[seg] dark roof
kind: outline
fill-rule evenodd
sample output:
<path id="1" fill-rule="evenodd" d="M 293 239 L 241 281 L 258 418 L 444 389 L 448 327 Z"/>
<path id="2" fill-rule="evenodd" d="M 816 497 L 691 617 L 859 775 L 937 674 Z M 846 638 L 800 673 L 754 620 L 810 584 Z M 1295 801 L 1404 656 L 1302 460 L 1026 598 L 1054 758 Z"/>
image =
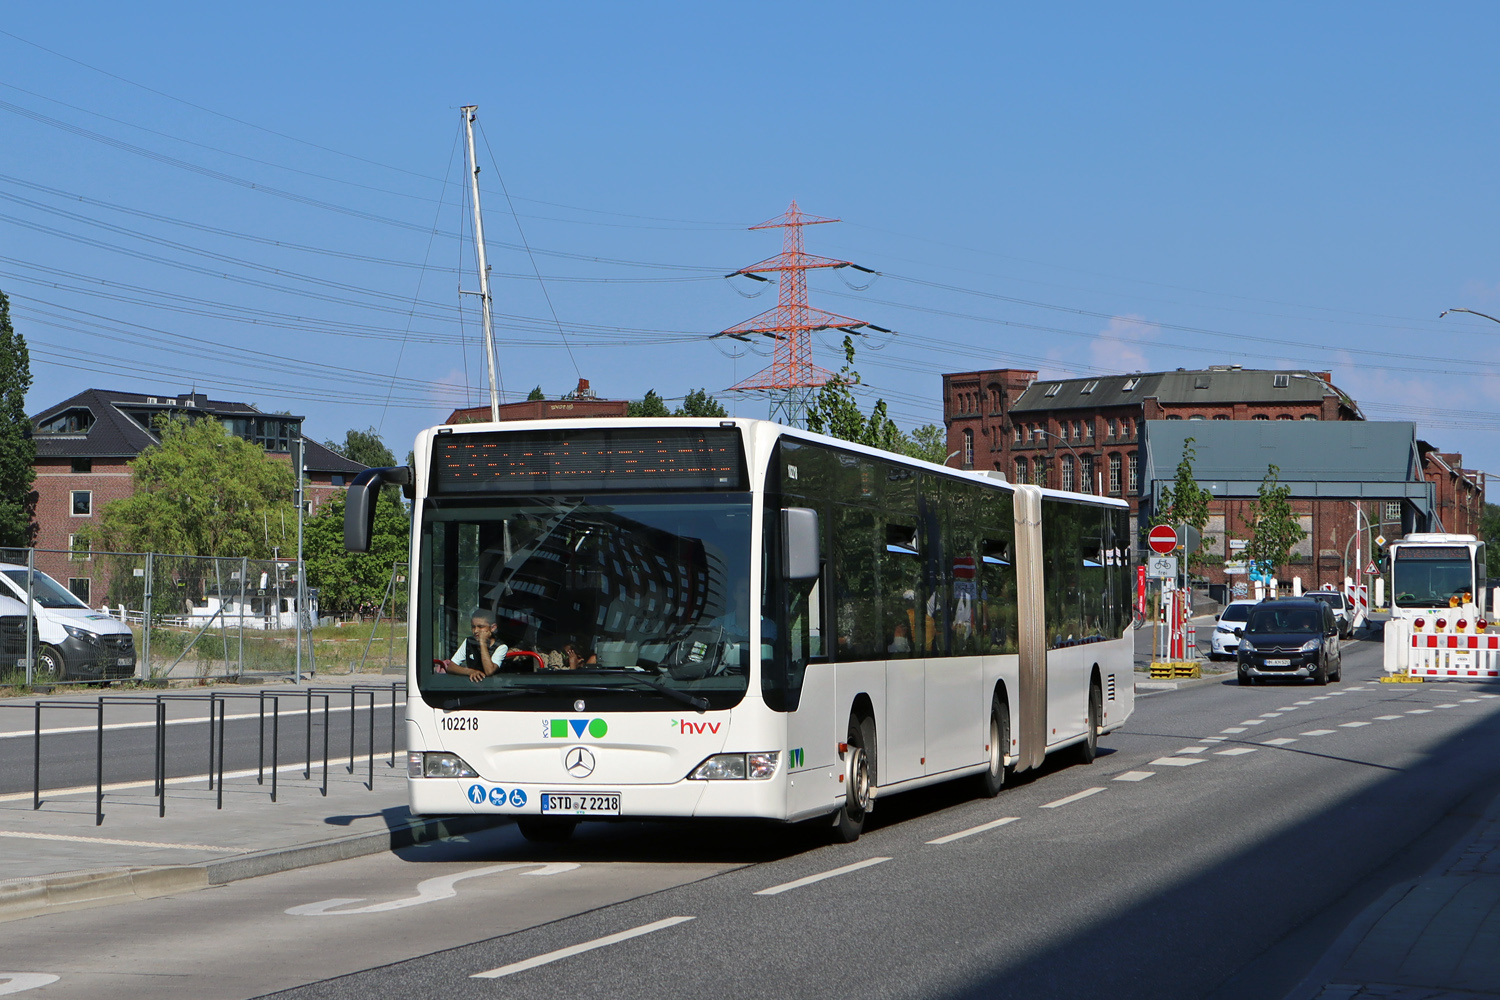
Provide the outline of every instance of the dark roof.
<path id="1" fill-rule="evenodd" d="M 1163 404 L 1290 403 L 1318 403 L 1327 395 L 1337 396 L 1358 413 L 1352 401 L 1319 374 L 1308 370 L 1260 370 L 1224 367 L 1198 370 L 1129 374 L 1060 380 L 1037 380 L 1012 404 L 1011 411 L 1038 411 L 1130 405 L 1140 405 L 1146 398 L 1155 398 Z M 1286 375 L 1286 387 L 1275 387 L 1276 375 Z"/>
<path id="2" fill-rule="evenodd" d="M 308 472 L 319 472 L 353 474 L 363 471 L 368 467 L 338 454 L 325 446 L 309 438 L 306 442 L 304 466 Z"/>
<path id="3" fill-rule="evenodd" d="M 159 412 L 207 413 L 214 416 L 277 415 L 265 414 L 251 404 L 211 400 L 204 394 L 186 393 L 175 396 L 157 396 L 97 389 L 87 389 L 32 416 L 33 427 L 39 426 L 70 410 L 83 409 L 92 414 L 93 422 L 87 432 L 34 434 L 38 458 L 132 458 L 157 441 L 156 436 L 131 414 L 136 412 L 148 420 Z M 285 415 L 286 419 L 302 422 L 302 416 Z"/>
<path id="4" fill-rule="evenodd" d="M 1415 423 L 1404 422 L 1283 420 L 1221 421 L 1145 421 L 1142 442 L 1141 493 L 1154 495 L 1155 486 L 1174 480 L 1187 438 L 1192 438 L 1194 476 L 1200 486 L 1221 497 L 1255 497 L 1270 464 L 1277 464 L 1279 482 L 1291 487 L 1294 498 L 1341 497 L 1427 498 L 1430 487 L 1422 473 L 1416 446 Z"/>

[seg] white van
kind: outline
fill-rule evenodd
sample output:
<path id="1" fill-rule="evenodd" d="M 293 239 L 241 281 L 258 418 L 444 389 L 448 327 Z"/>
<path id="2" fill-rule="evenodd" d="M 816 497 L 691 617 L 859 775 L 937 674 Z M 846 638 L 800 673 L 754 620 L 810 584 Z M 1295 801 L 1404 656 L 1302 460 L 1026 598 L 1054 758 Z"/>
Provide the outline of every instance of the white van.
<path id="1" fill-rule="evenodd" d="M 125 623 L 89 607 L 54 579 L 40 571 L 32 571 L 33 610 L 38 643 L 35 676 L 38 680 L 100 680 L 130 678 L 136 674 L 136 654 L 132 632 Z M 24 565 L 0 563 L 0 595 L 13 597 L 20 602 L 23 615 L 28 572 Z"/>

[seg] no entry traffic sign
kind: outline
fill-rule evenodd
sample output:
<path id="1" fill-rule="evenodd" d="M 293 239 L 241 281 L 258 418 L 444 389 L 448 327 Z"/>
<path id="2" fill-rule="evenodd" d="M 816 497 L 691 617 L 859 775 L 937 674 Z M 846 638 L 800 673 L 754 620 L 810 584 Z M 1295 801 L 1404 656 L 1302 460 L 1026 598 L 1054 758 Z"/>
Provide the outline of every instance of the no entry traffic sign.
<path id="1" fill-rule="evenodd" d="M 1148 544 L 1153 551 L 1162 554 L 1167 554 L 1173 551 L 1177 545 L 1177 533 L 1170 525 L 1159 525 L 1152 528 L 1148 535 Z"/>

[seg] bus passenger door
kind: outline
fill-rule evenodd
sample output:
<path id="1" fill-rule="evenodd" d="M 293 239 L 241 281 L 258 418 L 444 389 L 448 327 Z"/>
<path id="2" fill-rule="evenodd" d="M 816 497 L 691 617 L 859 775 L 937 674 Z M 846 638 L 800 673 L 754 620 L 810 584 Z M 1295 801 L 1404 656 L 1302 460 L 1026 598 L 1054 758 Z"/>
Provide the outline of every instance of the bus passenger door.
<path id="1" fill-rule="evenodd" d="M 785 620 L 788 627 L 787 650 L 789 674 L 794 680 L 800 677 L 800 694 L 795 709 L 787 714 L 788 813 L 791 817 L 806 812 L 824 811 L 840 789 L 835 772 L 843 767 L 837 759 L 836 692 L 834 667 L 826 658 L 822 617 L 823 588 L 820 579 L 807 584 L 791 583 Z"/>

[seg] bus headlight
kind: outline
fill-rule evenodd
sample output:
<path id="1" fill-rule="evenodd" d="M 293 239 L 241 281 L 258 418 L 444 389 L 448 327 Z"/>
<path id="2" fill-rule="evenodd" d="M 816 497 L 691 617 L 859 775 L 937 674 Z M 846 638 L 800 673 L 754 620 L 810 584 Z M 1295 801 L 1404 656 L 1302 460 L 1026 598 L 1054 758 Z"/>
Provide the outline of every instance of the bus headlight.
<path id="1" fill-rule="evenodd" d="M 688 776 L 692 780 L 740 780 L 744 779 L 759 780 L 769 778 L 775 773 L 779 760 L 779 751 L 719 754 L 707 758 Z"/>
<path id="2" fill-rule="evenodd" d="M 478 777 L 477 772 L 455 754 L 443 752 L 428 752 L 410 751 L 408 755 L 408 778 L 471 778 Z"/>

